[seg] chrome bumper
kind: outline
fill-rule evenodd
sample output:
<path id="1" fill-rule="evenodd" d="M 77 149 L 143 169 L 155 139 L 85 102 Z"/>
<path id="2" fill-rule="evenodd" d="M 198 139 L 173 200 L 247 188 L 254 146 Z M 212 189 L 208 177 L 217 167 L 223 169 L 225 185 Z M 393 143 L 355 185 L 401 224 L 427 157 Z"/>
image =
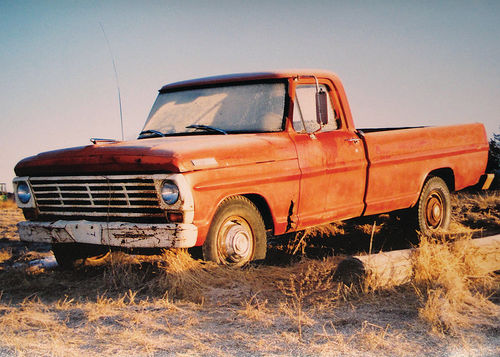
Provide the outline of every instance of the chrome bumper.
<path id="1" fill-rule="evenodd" d="M 81 243 L 129 248 L 184 248 L 193 247 L 197 240 L 197 227 L 192 224 L 145 224 L 121 222 L 93 222 L 84 220 L 74 221 L 59 220 L 52 222 L 46 222 L 24 221 L 17 224 L 21 241 L 30 242 L 59 243 Z"/>

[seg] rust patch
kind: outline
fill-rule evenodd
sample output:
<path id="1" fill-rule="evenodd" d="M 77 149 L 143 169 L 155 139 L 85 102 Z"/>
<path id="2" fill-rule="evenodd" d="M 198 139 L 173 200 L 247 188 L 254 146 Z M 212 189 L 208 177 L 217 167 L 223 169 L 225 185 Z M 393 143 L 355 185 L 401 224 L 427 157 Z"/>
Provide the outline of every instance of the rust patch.
<path id="1" fill-rule="evenodd" d="M 293 228 L 294 220 L 293 222 L 292 218 L 291 218 L 293 214 L 294 204 L 293 199 L 290 203 L 290 204 L 287 217 L 287 226 L 285 231 L 287 232 L 291 229 Z"/>
<path id="2" fill-rule="evenodd" d="M 146 234 L 142 232 L 138 233 L 128 232 L 124 233 L 110 233 L 112 234 L 114 238 L 118 239 L 137 240 L 144 240 L 152 238 L 156 238 L 154 234 Z"/>

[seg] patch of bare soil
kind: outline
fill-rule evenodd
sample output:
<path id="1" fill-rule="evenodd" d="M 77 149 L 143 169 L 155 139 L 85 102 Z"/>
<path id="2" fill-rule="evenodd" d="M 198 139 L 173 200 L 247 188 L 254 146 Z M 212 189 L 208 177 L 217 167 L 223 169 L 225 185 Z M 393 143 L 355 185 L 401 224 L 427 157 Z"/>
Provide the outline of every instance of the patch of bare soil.
<path id="1" fill-rule="evenodd" d="M 382 287 L 368 278 L 358 284 L 346 285 L 331 278 L 342 255 L 410 247 L 419 242 L 416 234 L 407 230 L 400 215 L 382 215 L 331 225 L 273 242 L 267 261 L 240 269 L 234 269 L 194 260 L 184 251 L 166 251 L 160 256 L 132 256 L 115 252 L 103 261 L 86 263 L 70 272 L 31 262 L 41 259 L 50 260 L 52 256 L 48 245 L 26 245 L 18 240 L 15 223 L 23 219 L 20 211 L 11 206 L 0 208 L 0 355 L 61 356 L 83 355 L 94 356 L 106 354 L 147 356 L 238 355 L 412 356 L 417 355 L 444 356 L 500 356 L 500 279 L 498 275 L 482 273 L 467 242 L 473 234 L 500 233 L 499 214 L 500 192 L 484 194 L 459 194 L 454 197 L 453 240 L 464 240 L 458 249 L 442 242 L 450 236 L 421 240 L 419 254 L 414 263 L 415 275 L 405 286 Z"/>

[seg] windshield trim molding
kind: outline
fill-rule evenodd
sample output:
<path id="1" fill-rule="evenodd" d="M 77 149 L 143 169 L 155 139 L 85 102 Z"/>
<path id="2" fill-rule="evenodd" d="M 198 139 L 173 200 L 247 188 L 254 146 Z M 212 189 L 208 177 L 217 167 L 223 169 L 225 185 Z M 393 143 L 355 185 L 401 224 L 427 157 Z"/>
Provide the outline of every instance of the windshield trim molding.
<path id="1" fill-rule="evenodd" d="M 199 80 L 193 81 L 192 85 L 187 83 L 190 81 L 182 82 L 178 82 L 179 84 L 178 86 L 176 83 L 167 85 L 163 87 L 158 91 L 160 94 L 174 92 L 178 92 L 187 90 L 200 89 L 219 87 L 224 87 L 235 86 L 264 83 L 285 83 L 285 89 L 288 90 L 288 82 L 287 78 L 263 78 L 265 79 L 242 80 L 228 81 L 206 82 L 199 82 Z"/>

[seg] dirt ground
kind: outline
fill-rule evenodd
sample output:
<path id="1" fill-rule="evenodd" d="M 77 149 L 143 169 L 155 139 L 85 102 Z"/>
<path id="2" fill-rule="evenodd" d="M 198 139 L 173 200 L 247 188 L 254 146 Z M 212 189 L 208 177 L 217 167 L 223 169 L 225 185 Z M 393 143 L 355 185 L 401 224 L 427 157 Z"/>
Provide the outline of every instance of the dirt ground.
<path id="1" fill-rule="evenodd" d="M 133 256 L 117 252 L 99 260 L 83 262 L 75 271 L 64 271 L 58 268 L 48 245 L 38 244 L 27 245 L 19 241 L 15 224 L 23 218 L 21 212 L 12 205 L 2 205 L 0 213 L 0 356 L 81 356 L 115 355 L 152 356 L 361 356 L 500 356 L 500 278 L 498 274 L 479 274 L 474 251 L 466 247 L 459 251 L 451 248 L 442 240 L 463 240 L 500 233 L 500 191 L 490 193 L 453 195 L 454 214 L 451 228 L 454 234 L 421 242 L 422 256 L 415 263 L 415 276 L 405 285 L 380 287 L 368 278 L 356 284 L 347 285 L 331 279 L 338 263 L 345 255 L 364 254 L 371 246 L 373 252 L 408 248 L 419 243 L 419 237 L 406 227 L 400 215 L 387 215 L 365 218 L 327 226 L 292 237 L 285 237 L 271 242 L 267 261 L 240 269 L 222 267 L 192 259 L 185 251 L 167 251 L 159 256 Z"/>

